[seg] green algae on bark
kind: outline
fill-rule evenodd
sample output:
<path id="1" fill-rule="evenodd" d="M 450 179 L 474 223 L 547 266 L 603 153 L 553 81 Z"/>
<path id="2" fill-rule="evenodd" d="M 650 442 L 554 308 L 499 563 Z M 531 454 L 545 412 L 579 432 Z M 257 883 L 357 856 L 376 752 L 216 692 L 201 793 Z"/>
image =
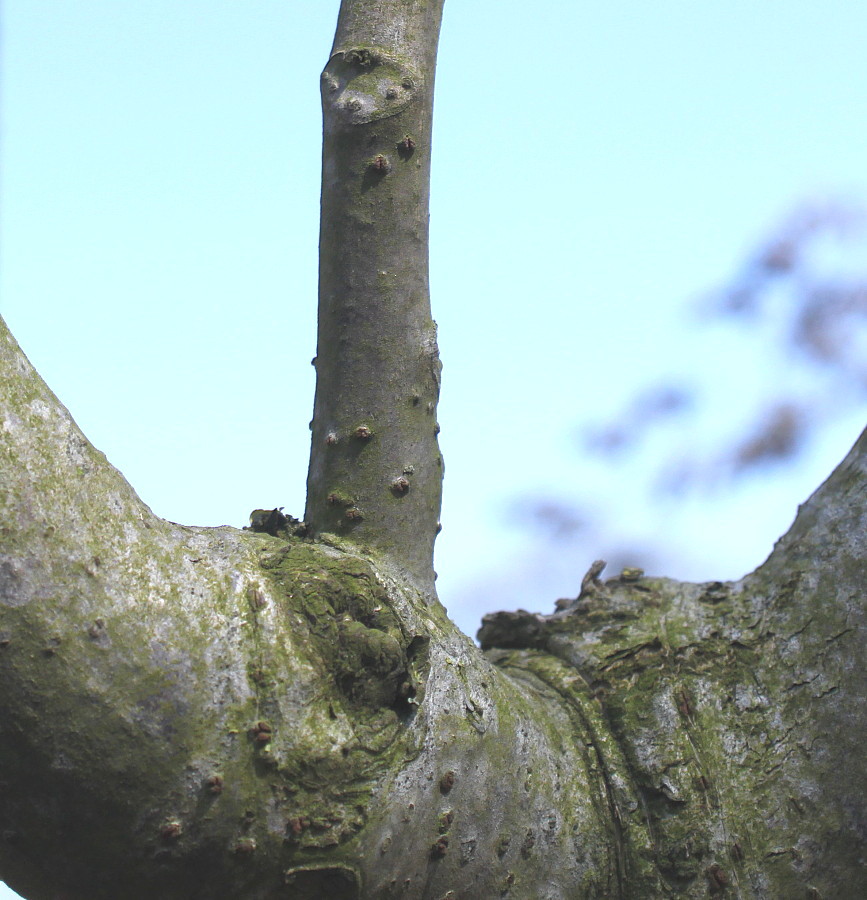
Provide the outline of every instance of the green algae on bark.
<path id="1" fill-rule="evenodd" d="M 801 510 L 794 526 L 764 565 L 740 582 L 692 584 L 657 578 L 617 577 L 547 617 L 522 612 L 487 615 L 479 637 L 490 658 L 508 671 L 529 669 L 570 700 L 592 737 L 616 830 L 623 878 L 619 896 L 733 896 L 757 898 L 845 896 L 862 859 L 867 777 L 863 763 L 865 674 L 852 664 L 864 618 L 867 432 L 844 463 Z"/>
<path id="2" fill-rule="evenodd" d="M 736 896 L 762 898 L 848 896 L 861 877 L 867 831 L 863 647 L 867 541 L 867 435 L 802 513 L 766 564 L 740 583 L 692 585 L 624 573 L 551 617 L 522 612 L 489 617 L 482 634 L 487 659 L 449 623 L 434 594 L 431 554 L 437 527 L 442 469 L 436 438 L 439 361 L 427 296 L 427 219 L 434 61 L 442 0 L 346 0 L 322 83 L 325 130 L 318 376 L 306 524 L 287 530 L 273 511 L 261 511 L 253 532 L 183 527 L 157 519 L 76 427 L 0 325 L 0 414 L 0 877 L 33 900 L 304 898 L 456 897 L 571 898 Z"/>
<path id="3" fill-rule="evenodd" d="M 1 494 L 0 593 L 0 875 L 26 896 L 84 898 L 266 898 L 330 889 L 361 897 L 387 896 L 400 885 L 416 897 L 438 897 L 466 882 L 483 894 L 502 889 L 527 890 L 556 869 L 568 885 L 607 879 L 605 827 L 590 796 L 593 777 L 576 742 L 565 706 L 531 675 L 512 679 L 495 670 L 387 556 L 364 558 L 336 538 L 328 543 L 230 528 L 187 528 L 156 518 L 98 451 L 91 447 L 6 334 L 0 362 L 6 381 L 0 449 L 11 489 Z M 445 813 L 452 817 L 447 834 L 440 831 Z"/>

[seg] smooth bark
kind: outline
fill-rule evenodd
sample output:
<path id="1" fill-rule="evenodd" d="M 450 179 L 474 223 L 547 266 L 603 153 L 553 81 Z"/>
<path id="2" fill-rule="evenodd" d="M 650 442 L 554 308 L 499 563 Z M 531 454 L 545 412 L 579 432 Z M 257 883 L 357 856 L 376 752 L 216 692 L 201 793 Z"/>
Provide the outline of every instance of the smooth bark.
<path id="1" fill-rule="evenodd" d="M 323 79 L 326 131 L 323 201 L 321 318 L 307 532 L 187 528 L 157 518 L 84 436 L 0 325 L 0 876 L 30 900 L 353 898 L 479 898 L 845 897 L 858 887 L 867 832 L 863 646 L 867 545 L 867 434 L 805 507 L 765 564 L 738 583 L 685 584 L 628 571 L 603 583 L 589 578 L 576 602 L 546 617 L 521 611 L 487 616 L 478 649 L 454 628 L 433 595 L 430 558 L 436 527 L 441 469 L 434 430 L 439 370 L 427 299 L 426 224 L 433 60 L 441 3 L 360 0 L 343 3 L 335 46 Z"/>
<path id="2" fill-rule="evenodd" d="M 321 78 L 324 130 L 320 246 L 319 333 L 316 360 L 317 382 L 305 518 L 316 532 L 343 535 L 372 552 L 386 555 L 433 597 L 433 545 L 438 528 L 443 463 L 438 449 L 436 411 L 440 381 L 440 365 L 428 286 L 428 218 L 432 112 L 436 53 L 443 0 L 346 0 L 342 3 L 333 50 Z"/>
<path id="3" fill-rule="evenodd" d="M 399 583 L 373 562 L 322 541 L 261 535 L 229 528 L 190 529 L 157 519 L 76 427 L 4 330 L 0 361 L 3 395 L 0 585 L 0 876 L 28 898 L 265 898 L 289 896 L 438 897 L 462 884 L 484 893 L 513 884 L 547 883 L 553 870 L 565 886 L 607 878 L 607 825 L 569 707 L 529 671 L 511 679 L 495 669 L 408 578 Z"/>
<path id="4" fill-rule="evenodd" d="M 411 580 L 399 582 L 373 561 L 326 542 L 222 529 L 186 528 L 157 519 L 80 432 L 4 332 L 0 368 L 3 385 L 0 516 L 0 875 L 28 898 L 257 898 L 312 896 L 439 898 L 445 896 L 587 897 L 844 896 L 863 865 L 865 816 L 863 619 L 867 522 L 867 434 L 807 505 L 766 563 L 740 583 L 692 585 L 656 578 L 616 577 L 551 617 L 520 613 L 490 616 L 481 634 L 486 656 L 464 639 Z"/>

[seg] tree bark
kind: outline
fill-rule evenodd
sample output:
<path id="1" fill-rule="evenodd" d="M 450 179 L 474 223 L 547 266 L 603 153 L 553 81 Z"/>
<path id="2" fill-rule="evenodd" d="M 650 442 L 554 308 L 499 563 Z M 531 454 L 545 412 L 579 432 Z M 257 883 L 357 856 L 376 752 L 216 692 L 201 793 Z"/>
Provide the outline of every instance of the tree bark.
<path id="1" fill-rule="evenodd" d="M 440 375 L 435 325 L 431 317 L 428 281 L 428 219 L 432 113 L 436 54 L 443 0 L 343 0 L 331 56 L 322 76 L 324 131 L 320 245 L 319 331 L 316 360 L 317 380 L 306 518 L 316 533 L 336 533 L 393 561 L 433 597 L 433 545 L 438 528 L 442 477 L 436 417 Z"/>
<path id="2" fill-rule="evenodd" d="M 585 897 L 845 897 L 862 864 L 865 816 L 863 619 L 867 520 L 867 435 L 809 502 L 765 565 L 739 583 L 692 585 L 625 573 L 549 617 L 515 613 L 489 616 L 481 633 L 484 657 L 409 580 L 400 582 L 373 561 L 322 541 L 220 529 L 186 528 L 155 518 L 113 468 L 88 443 L 4 332 L 0 575 L 0 875 L 27 898 L 212 898 L 448 896 Z"/>
<path id="3" fill-rule="evenodd" d="M 867 430 L 843 463 L 799 511 L 795 523 L 763 565 L 739 582 L 694 585 L 653 578 L 615 577 L 568 609 L 544 618 L 502 613 L 487 617 L 480 639 L 500 666 L 550 670 L 552 657 L 559 661 L 552 681 L 573 679 L 570 689 L 590 720 L 599 720 L 594 741 L 611 804 L 621 876 L 621 897 L 707 896 L 831 898 L 853 896 L 852 880 L 862 867 L 867 820 L 867 770 L 862 749 L 867 733 L 864 706 L 867 681 L 863 664 L 867 562 Z"/>
<path id="4" fill-rule="evenodd" d="M 272 898 L 288 896 L 437 897 L 466 884 L 484 894 L 513 884 L 544 884 L 556 870 L 564 886 L 594 881 L 597 870 L 607 874 L 608 826 L 582 746 L 574 741 L 572 711 L 530 671 L 509 678 L 492 666 L 409 578 L 399 581 L 373 561 L 322 541 L 221 529 L 186 528 L 155 518 L 118 474 L 88 443 L 4 330 L 0 368 L 4 386 L 2 532 L 0 551 L 0 875 L 28 898 Z"/>
<path id="5" fill-rule="evenodd" d="M 322 315 L 308 513 L 316 538 L 278 529 L 274 535 L 228 528 L 189 528 L 158 519 L 82 434 L 0 324 L 0 877 L 30 900 L 352 898 L 462 898 L 846 897 L 859 882 L 867 833 L 863 646 L 867 543 L 867 431 L 841 466 L 804 506 L 765 564 L 738 583 L 687 584 L 627 571 L 603 583 L 590 577 L 576 602 L 546 617 L 519 611 L 486 617 L 479 649 L 454 628 L 433 595 L 430 561 L 440 491 L 434 423 L 438 370 L 428 305 L 424 242 L 433 58 L 440 3 L 344 2 L 334 51 L 325 72 L 326 152 L 323 197 Z"/>

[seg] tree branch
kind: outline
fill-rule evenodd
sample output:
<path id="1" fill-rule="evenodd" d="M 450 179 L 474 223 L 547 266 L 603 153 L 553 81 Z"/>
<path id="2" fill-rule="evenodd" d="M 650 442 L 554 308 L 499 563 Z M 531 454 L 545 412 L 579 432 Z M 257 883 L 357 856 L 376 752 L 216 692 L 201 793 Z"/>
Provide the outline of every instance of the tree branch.
<path id="1" fill-rule="evenodd" d="M 544 882 L 553 867 L 570 883 L 605 881 L 609 826 L 593 795 L 594 774 L 569 705 L 529 671 L 513 679 L 492 668 L 448 620 L 441 606 L 361 557 L 300 538 L 284 539 L 226 528 L 188 528 L 158 519 L 83 436 L 4 330 L 0 368 L 3 386 L 0 570 L 0 875 L 31 900 L 126 898 L 273 898 L 293 889 L 300 896 L 386 897 L 399 884 L 418 897 L 440 897 L 456 882 L 477 884 L 482 895 L 511 886 L 517 876 L 526 887 Z M 582 834 L 582 853 L 574 855 L 573 834 Z"/>
<path id="2" fill-rule="evenodd" d="M 487 615 L 479 636 L 491 659 L 508 671 L 531 670 L 571 699 L 591 736 L 607 789 L 620 875 L 617 896 L 704 896 L 732 890 L 745 897 L 847 896 L 860 863 L 867 822 L 867 771 L 865 765 L 867 673 L 862 665 L 867 565 L 867 431 L 844 461 L 801 509 L 789 533 L 780 540 L 767 562 L 740 582 L 692 584 L 622 573 L 553 616 L 536 616 L 524 612 Z M 544 661 L 548 657 L 567 663 L 565 670 Z"/>
<path id="3" fill-rule="evenodd" d="M 438 449 L 436 416 L 440 367 L 428 287 L 428 221 L 431 127 L 436 49 L 443 1 L 395 0 L 343 2 L 333 49 L 322 77 L 324 133 L 320 258 L 320 294 L 316 392 L 306 517 L 316 533 L 334 532 L 392 559 L 430 596 L 434 596 L 432 558 L 441 502 L 442 460 Z"/>

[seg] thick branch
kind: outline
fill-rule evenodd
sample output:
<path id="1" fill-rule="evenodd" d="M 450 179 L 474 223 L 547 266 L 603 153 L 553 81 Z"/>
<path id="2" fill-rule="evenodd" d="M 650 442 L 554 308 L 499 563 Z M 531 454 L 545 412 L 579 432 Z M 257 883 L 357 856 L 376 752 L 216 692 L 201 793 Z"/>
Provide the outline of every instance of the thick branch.
<path id="1" fill-rule="evenodd" d="M 702 898 L 710 894 L 761 898 L 850 896 L 853 875 L 863 866 L 863 842 L 867 827 L 867 768 L 863 751 L 867 738 L 867 673 L 862 661 L 867 619 L 867 431 L 841 465 L 800 510 L 794 524 L 763 566 L 738 583 L 686 584 L 627 571 L 577 598 L 570 607 L 547 617 L 523 612 L 489 615 L 479 636 L 493 659 L 508 671 L 528 669 L 568 692 L 590 728 L 608 791 L 621 874 L 618 896 Z M 543 661 L 547 656 L 567 662 L 571 679 Z"/>
<path id="2" fill-rule="evenodd" d="M 335 532 L 393 559 L 429 594 L 433 594 L 432 555 L 440 511 L 442 460 L 438 450 L 436 414 L 440 369 L 435 326 L 430 313 L 428 278 L 428 210 L 434 66 L 443 0 L 390 0 L 374 2 L 343 2 L 332 54 L 322 77 L 324 132 L 317 379 L 306 517 L 317 533 Z"/>

